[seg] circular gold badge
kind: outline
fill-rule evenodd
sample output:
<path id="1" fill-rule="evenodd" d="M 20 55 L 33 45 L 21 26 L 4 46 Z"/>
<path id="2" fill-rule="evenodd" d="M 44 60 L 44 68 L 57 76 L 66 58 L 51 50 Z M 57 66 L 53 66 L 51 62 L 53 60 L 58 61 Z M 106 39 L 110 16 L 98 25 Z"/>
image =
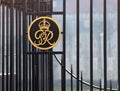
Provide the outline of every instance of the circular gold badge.
<path id="1" fill-rule="evenodd" d="M 29 40 L 33 46 L 42 50 L 47 50 L 52 48 L 59 42 L 61 34 L 59 25 L 58 24 L 54 19 L 49 17 L 44 16 L 42 17 L 36 18 L 36 19 L 32 21 L 32 22 L 28 28 L 28 38 Z"/>

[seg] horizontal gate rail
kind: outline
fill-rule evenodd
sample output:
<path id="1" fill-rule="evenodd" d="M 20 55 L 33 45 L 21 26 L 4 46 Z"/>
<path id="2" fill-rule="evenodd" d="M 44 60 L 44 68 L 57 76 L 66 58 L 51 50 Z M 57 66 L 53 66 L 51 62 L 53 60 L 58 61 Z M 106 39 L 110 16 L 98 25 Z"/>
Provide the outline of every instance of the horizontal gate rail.
<path id="1" fill-rule="evenodd" d="M 45 51 L 43 52 L 27 52 L 27 54 L 38 54 L 36 55 L 43 54 L 63 54 L 63 52 L 61 51 L 56 52 L 52 51 Z"/>
<path id="2" fill-rule="evenodd" d="M 40 16 L 43 15 L 50 15 L 48 14 L 57 15 L 62 15 L 64 13 L 62 12 L 47 12 L 43 11 L 39 12 L 35 11 L 37 12 L 27 12 L 28 15 L 35 15 L 36 14 Z"/>

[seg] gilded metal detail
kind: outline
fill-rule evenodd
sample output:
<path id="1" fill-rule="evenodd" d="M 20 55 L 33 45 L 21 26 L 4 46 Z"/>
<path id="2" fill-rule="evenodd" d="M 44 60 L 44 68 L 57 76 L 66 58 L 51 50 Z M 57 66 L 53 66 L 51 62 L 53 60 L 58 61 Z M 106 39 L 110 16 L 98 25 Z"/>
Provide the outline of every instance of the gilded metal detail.
<path id="1" fill-rule="evenodd" d="M 53 35 L 54 35 L 52 31 L 49 30 L 50 24 L 48 21 L 46 21 L 45 17 L 42 22 L 40 22 L 38 26 L 39 26 L 40 30 L 39 30 L 35 32 L 35 38 L 37 39 L 33 42 L 38 46 L 43 45 L 47 43 L 50 45 L 54 45 L 55 44 L 50 42 L 50 41 L 53 37 Z M 37 44 L 36 41 L 36 40 L 40 40 L 39 41 Z"/>
<path id="2" fill-rule="evenodd" d="M 58 24 L 53 18 L 48 17 L 44 16 L 46 17 L 40 17 L 34 20 L 33 21 L 30 25 L 28 29 L 28 38 L 31 43 L 33 46 L 42 50 L 47 50 L 53 48 L 58 42 L 60 38 L 61 32 L 60 33 L 60 28 Z"/>

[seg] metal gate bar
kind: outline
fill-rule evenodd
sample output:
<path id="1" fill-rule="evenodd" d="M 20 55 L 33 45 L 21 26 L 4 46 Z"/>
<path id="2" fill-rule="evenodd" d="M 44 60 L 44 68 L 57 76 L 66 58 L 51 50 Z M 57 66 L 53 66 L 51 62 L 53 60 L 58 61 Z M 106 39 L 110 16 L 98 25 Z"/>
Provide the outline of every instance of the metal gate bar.
<path id="1" fill-rule="evenodd" d="M 14 91 L 14 83 L 15 85 L 14 80 L 14 9 L 13 0 L 10 0 L 11 4 L 10 2 L 10 91 Z"/>
<path id="2" fill-rule="evenodd" d="M 24 60 L 20 57 L 22 57 L 22 49 L 21 45 L 22 39 L 21 34 L 22 36 L 22 30 L 21 32 L 22 28 L 22 24 L 21 26 L 22 19 L 21 21 L 22 16 L 21 7 L 20 9 L 21 3 L 19 7 L 18 8 L 19 13 L 18 11 L 19 17 L 19 23 L 18 21 L 19 27 L 19 31 L 18 29 L 19 33 L 19 85 L 18 83 L 19 86 L 18 87 L 19 91 L 21 91 L 22 87 L 21 83 L 22 84 L 21 80 L 22 80 L 21 72 L 23 71 L 21 70 L 22 62 L 20 61 Z M 21 2 L 21 0 L 18 1 Z"/>
<path id="3" fill-rule="evenodd" d="M 120 91 L 120 0 L 118 0 L 117 4 L 118 2 L 117 6 L 118 4 L 118 13 L 117 11 L 118 15 L 118 91 Z"/>
<path id="4" fill-rule="evenodd" d="M 4 91 L 4 33 L 5 35 L 4 31 L 2 31 L 2 91 Z M 4 5 L 2 5 L 2 18 L 3 16 L 2 21 L 2 30 L 5 30 L 4 29 Z"/>
<path id="5" fill-rule="evenodd" d="M 29 79 L 32 79 L 31 71 L 32 69 L 32 65 L 31 67 L 32 63 L 32 58 L 33 57 L 29 56 Z M 32 81 L 30 81 L 29 84 L 29 91 L 32 91 Z M 31 51 L 31 44 L 29 42 L 29 51 Z M 29 17 L 29 25 L 30 23 L 32 20 L 31 21 L 31 16 L 27 16 Z"/>
<path id="6" fill-rule="evenodd" d="M 76 73 L 77 77 L 77 84 L 76 82 L 77 86 L 76 89 L 77 87 L 77 91 L 79 91 L 79 69 L 80 71 L 79 67 L 80 69 L 79 64 L 80 59 L 79 58 L 80 54 L 79 50 L 80 51 L 79 47 L 80 43 L 80 36 L 79 38 L 80 31 L 79 33 L 80 29 L 79 25 L 80 27 L 79 22 L 80 18 L 79 17 L 79 0 L 77 0 L 76 3 L 76 11 L 77 9 L 76 13 L 77 17 L 76 15 L 77 19 L 76 17 L 77 20 L 76 21 L 77 25 L 75 26 L 77 27 L 76 32 L 77 33 L 76 36 L 76 41 L 77 39 L 76 46 L 77 44 L 76 49 L 76 55 L 77 53 L 76 57 L 77 55 L 76 64 L 76 71 L 77 75 Z"/>
<path id="7" fill-rule="evenodd" d="M 16 91 L 18 91 L 18 82 L 19 84 L 18 75 L 19 74 L 18 67 L 19 67 L 18 64 L 19 61 L 18 56 L 19 51 L 18 46 L 18 39 L 19 41 L 18 30 L 19 30 L 18 27 L 19 29 L 18 25 L 19 27 L 18 22 L 19 22 L 18 17 L 18 10 L 17 9 L 15 10 L 16 14 L 16 20 L 15 18 L 16 22 L 16 51 L 17 49 L 16 54 Z"/>
<path id="8" fill-rule="evenodd" d="M 90 91 L 93 91 L 93 0 L 90 0 Z"/>
<path id="9" fill-rule="evenodd" d="M 62 80 L 61 84 L 62 88 L 61 87 L 62 91 L 66 91 L 66 74 L 65 70 L 66 66 L 66 0 L 63 0 L 63 55 L 62 66 L 61 73 L 62 71 L 61 76 L 62 74 L 61 79 L 62 77 L 61 81 Z"/>
<path id="10" fill-rule="evenodd" d="M 107 91 L 107 33 L 106 20 L 107 16 L 106 15 L 107 10 L 106 12 L 106 0 L 104 0 L 104 91 Z"/>
<path id="11" fill-rule="evenodd" d="M 26 56 L 27 48 L 27 38 L 26 34 L 27 30 L 27 17 L 26 13 L 27 11 L 27 7 L 26 3 L 27 1 L 26 0 L 22 0 L 23 4 L 23 91 L 28 91 L 27 78 L 28 74 L 27 76 L 27 54 Z M 33 91 L 34 91 L 34 90 L 33 89 Z"/>
<path id="12" fill-rule="evenodd" d="M 8 19 L 9 15 L 8 16 L 9 13 L 8 6 L 6 6 L 6 50 L 10 49 L 7 47 L 9 47 L 8 43 L 9 45 L 8 40 L 9 42 L 8 38 L 9 40 L 9 27 L 8 29 L 9 25 L 9 20 L 8 22 L 9 17 Z M 8 88 L 9 84 L 8 74 L 9 70 L 8 72 L 9 66 L 8 68 L 9 60 L 8 56 L 9 54 L 7 50 L 6 53 L 6 88 L 7 86 L 6 91 L 8 91 L 9 87 Z M 3 89 L 3 91 L 4 91 L 4 90 Z"/>

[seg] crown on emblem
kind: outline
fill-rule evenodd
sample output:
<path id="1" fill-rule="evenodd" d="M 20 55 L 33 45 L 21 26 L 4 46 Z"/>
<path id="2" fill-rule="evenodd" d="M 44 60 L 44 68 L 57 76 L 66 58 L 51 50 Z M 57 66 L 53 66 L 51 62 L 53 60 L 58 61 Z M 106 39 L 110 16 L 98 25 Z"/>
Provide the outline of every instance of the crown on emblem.
<path id="1" fill-rule="evenodd" d="M 39 23 L 38 27 L 39 26 L 41 30 L 46 29 L 44 30 L 48 30 L 50 26 L 50 24 L 45 18 Z"/>

